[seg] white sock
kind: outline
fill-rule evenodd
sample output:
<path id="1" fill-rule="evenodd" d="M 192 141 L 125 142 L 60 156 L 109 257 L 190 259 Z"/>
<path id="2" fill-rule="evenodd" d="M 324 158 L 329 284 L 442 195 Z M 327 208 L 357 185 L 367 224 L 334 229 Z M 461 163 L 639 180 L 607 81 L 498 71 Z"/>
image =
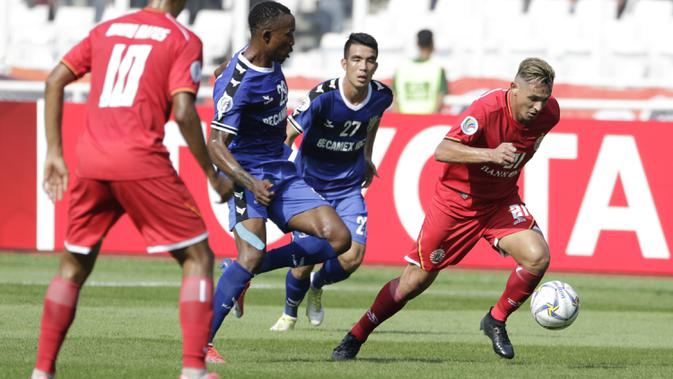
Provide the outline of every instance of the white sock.
<path id="1" fill-rule="evenodd" d="M 36 368 L 32 371 L 31 379 L 53 379 L 55 374 L 53 373 L 47 373 Z"/>
<path id="2" fill-rule="evenodd" d="M 207 372 L 205 368 L 201 369 L 193 368 L 183 368 L 182 371 L 182 376 L 183 376 L 190 379 L 200 379 L 206 376 Z"/>

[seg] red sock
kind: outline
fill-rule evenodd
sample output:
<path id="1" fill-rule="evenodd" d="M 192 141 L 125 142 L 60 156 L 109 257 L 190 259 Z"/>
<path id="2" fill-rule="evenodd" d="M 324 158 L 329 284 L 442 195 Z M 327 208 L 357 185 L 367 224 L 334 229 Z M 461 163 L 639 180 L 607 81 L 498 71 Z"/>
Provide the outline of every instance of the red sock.
<path id="1" fill-rule="evenodd" d="M 395 296 L 399 283 L 400 279 L 399 277 L 385 284 L 378 294 L 370 308 L 362 317 L 358 322 L 351 330 L 351 334 L 360 341 L 364 342 L 377 326 L 392 316 L 404 307 L 407 301 Z"/>
<path id="2" fill-rule="evenodd" d="M 501 297 L 491 311 L 492 317 L 499 321 L 505 322 L 508 316 L 516 310 L 522 303 L 526 301 L 542 278 L 543 274 L 534 274 L 528 271 L 521 266 L 517 266 L 508 279 L 505 290 Z"/>
<path id="3" fill-rule="evenodd" d="M 43 313 L 37 353 L 36 368 L 47 373 L 51 373 L 55 372 L 55 362 L 59 351 L 75 315 L 80 286 L 72 282 L 56 276 L 51 282 L 45 295 Z"/>
<path id="4" fill-rule="evenodd" d="M 212 278 L 203 276 L 191 276 L 183 278 L 180 294 L 180 320 L 183 337 L 183 367 L 200 369 L 205 368 L 205 357 L 207 349 L 207 345 L 212 316 L 212 303 L 213 283 Z"/>

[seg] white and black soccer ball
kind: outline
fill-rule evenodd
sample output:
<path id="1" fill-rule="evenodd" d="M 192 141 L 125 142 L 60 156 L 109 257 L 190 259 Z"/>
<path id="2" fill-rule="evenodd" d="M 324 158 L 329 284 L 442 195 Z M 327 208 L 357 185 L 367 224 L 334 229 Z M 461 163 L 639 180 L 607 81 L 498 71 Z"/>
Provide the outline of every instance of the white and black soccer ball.
<path id="1" fill-rule="evenodd" d="M 536 322 L 543 327 L 549 329 L 562 329 L 567 327 L 572 324 L 579 314 L 580 306 L 580 300 L 578 295 L 574 289 L 568 284 L 560 281 L 550 281 L 542 284 L 534 291 L 530 301 L 532 315 Z"/>

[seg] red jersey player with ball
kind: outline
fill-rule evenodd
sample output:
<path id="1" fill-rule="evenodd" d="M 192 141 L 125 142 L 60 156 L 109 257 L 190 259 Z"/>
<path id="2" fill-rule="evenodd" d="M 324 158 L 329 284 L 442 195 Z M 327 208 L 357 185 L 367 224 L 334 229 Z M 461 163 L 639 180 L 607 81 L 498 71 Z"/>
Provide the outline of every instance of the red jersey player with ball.
<path id="1" fill-rule="evenodd" d="M 402 309 L 406 303 L 428 288 L 443 268 L 458 264 L 482 236 L 502 255 L 510 255 L 517 263 L 506 284 L 503 294 L 481 321 L 480 328 L 491 339 L 495 353 L 504 358 L 514 358 L 514 351 L 505 327 L 506 320 L 532 293 L 544 274 L 549 264 L 549 248 L 533 217 L 527 210 L 518 193 L 517 181 L 524 165 L 534 154 L 546 134 L 558 123 L 560 111 L 557 101 L 551 96 L 555 74 L 549 63 L 537 58 L 529 58 L 522 61 L 510 88 L 493 90 L 481 96 L 461 116 L 461 125 L 452 127 L 435 151 L 435 159 L 445 164 L 415 246 L 405 259 L 409 264 L 400 276 L 385 284 L 369 309 L 333 351 L 332 358 L 336 361 L 354 359 L 361 346 L 376 327 Z"/>

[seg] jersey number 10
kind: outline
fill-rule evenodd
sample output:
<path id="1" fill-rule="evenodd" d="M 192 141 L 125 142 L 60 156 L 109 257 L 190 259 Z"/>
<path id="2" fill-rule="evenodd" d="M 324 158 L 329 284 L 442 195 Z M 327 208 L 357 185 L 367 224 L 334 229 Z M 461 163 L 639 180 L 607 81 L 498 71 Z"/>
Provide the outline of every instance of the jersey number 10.
<path id="1" fill-rule="evenodd" d="M 108 107 L 127 107 L 133 104 L 139 86 L 139 82 L 144 70 L 147 59 L 152 48 L 152 45 L 132 45 L 128 46 L 124 44 L 116 44 L 113 48 L 108 64 L 104 83 L 101 95 L 99 101 L 99 107 L 103 108 Z"/>

